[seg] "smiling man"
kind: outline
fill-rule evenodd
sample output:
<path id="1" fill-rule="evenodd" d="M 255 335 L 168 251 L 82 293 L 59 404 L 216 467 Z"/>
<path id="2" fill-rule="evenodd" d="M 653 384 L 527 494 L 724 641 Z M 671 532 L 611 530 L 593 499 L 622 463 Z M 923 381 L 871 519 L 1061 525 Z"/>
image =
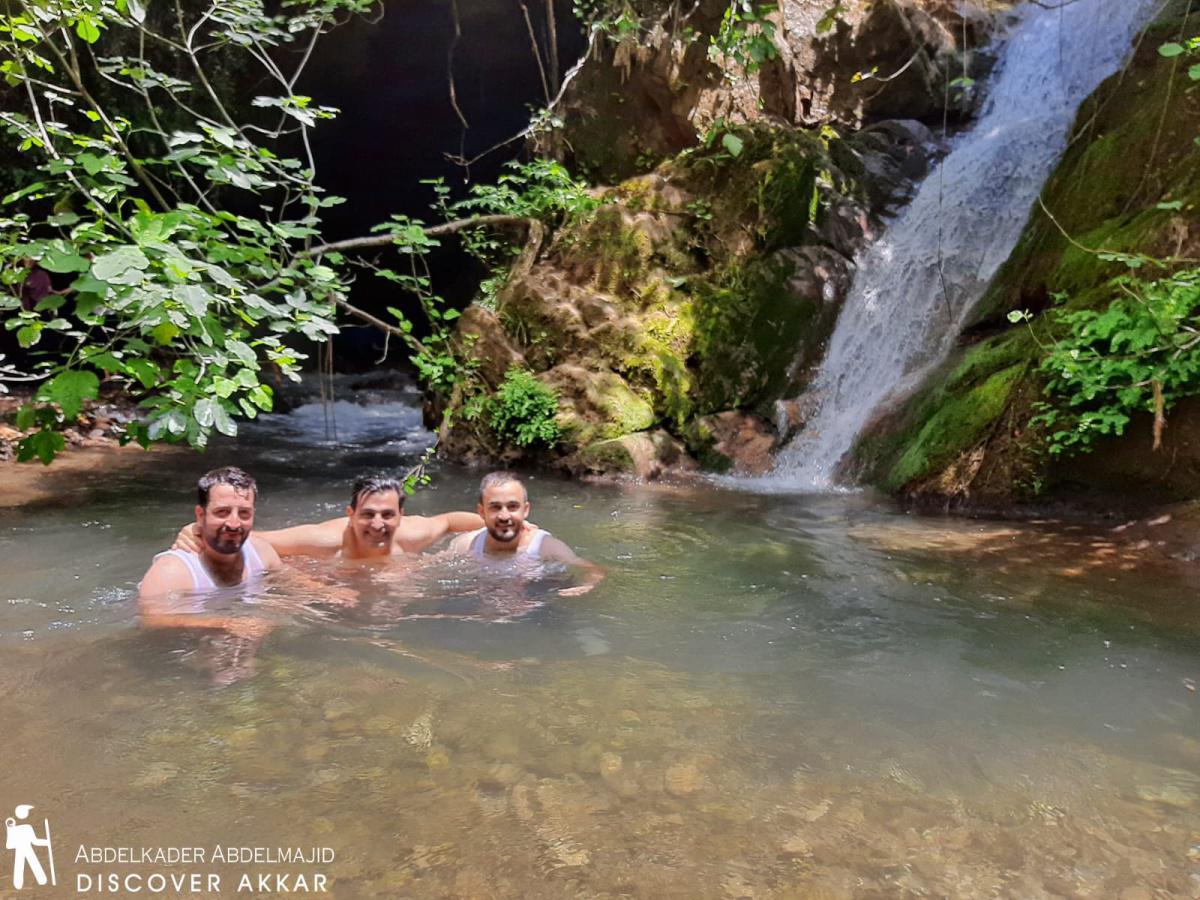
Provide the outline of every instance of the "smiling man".
<path id="1" fill-rule="evenodd" d="M 198 482 L 194 529 L 199 540 L 193 549 L 174 549 L 158 554 L 139 585 L 139 611 L 143 625 L 152 628 L 179 628 L 224 631 L 237 637 L 258 641 L 270 630 L 269 623 L 254 616 L 224 615 L 210 611 L 200 597 L 173 599 L 171 595 L 182 593 L 196 595 L 226 587 L 253 583 L 266 573 L 281 568 L 281 560 L 268 542 L 253 533 L 257 487 L 253 478 L 237 467 L 224 467 L 207 472 Z"/>
<path id="2" fill-rule="evenodd" d="M 170 550 L 157 556 L 139 585 L 139 596 L 144 599 L 164 596 L 174 591 L 204 591 L 250 582 L 281 565 L 280 558 L 267 541 L 253 533 L 257 487 L 253 478 L 237 467 L 225 467 L 210 471 L 199 479 L 193 529 L 198 540 L 193 548 Z"/>
<path id="3" fill-rule="evenodd" d="M 577 596 L 589 592 L 605 575 L 601 567 L 576 555 L 571 548 L 544 530 L 526 525 L 531 506 L 524 483 L 513 473 L 500 471 L 487 474 L 481 481 L 478 511 L 484 522 L 483 527 L 455 538 L 450 549 L 455 555 L 471 555 L 483 564 L 508 563 L 518 566 L 541 561 L 555 561 L 579 569 L 583 575 L 583 583 L 559 591 L 560 596 Z"/>

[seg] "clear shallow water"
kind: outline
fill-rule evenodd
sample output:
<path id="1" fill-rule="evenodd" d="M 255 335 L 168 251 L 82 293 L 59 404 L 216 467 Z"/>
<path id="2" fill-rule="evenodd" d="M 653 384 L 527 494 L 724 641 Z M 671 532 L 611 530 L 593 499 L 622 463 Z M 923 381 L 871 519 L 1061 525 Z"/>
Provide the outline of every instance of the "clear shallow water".
<path id="1" fill-rule="evenodd" d="M 858 495 L 774 497 L 709 487 L 677 491 L 587 486 L 540 476 L 532 481 L 534 519 L 610 570 L 607 580 L 585 598 L 556 599 L 566 574 L 523 586 L 451 561 L 383 573 L 305 564 L 310 579 L 360 592 L 354 608 L 324 601 L 328 591 L 272 584 L 251 608 L 279 623 L 232 685 L 213 682 L 245 662 L 230 643 L 137 629 L 133 582 L 189 514 L 193 476 L 214 465 L 237 460 L 261 480 L 260 527 L 338 515 L 354 471 L 407 461 L 427 438 L 400 404 L 393 429 L 376 427 L 381 409 L 340 410 L 340 448 L 313 431 L 313 408 L 267 423 L 234 447 L 95 478 L 57 504 L 0 514 L 0 718 L 4 734 L 2 804 L 32 803 L 54 826 L 61 889 L 80 873 L 153 871 L 155 867 L 75 863 L 76 847 L 289 846 L 332 848 L 335 860 L 318 866 L 198 866 L 233 879 L 238 871 L 327 872 L 334 897 L 498 897 L 1097 896 L 1196 895 L 1200 890 L 1200 734 L 1195 681 L 1200 674 L 1200 622 L 1190 570 L 1148 568 L 1098 530 L 911 519 Z M 476 475 L 443 469 L 411 512 L 470 507 Z"/>

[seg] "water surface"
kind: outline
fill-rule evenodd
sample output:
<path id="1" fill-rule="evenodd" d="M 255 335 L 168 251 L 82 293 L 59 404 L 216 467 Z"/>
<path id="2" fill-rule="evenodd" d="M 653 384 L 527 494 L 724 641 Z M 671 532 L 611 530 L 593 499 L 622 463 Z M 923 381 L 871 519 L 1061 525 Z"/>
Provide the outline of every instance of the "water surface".
<path id="1" fill-rule="evenodd" d="M 1200 739 L 1195 681 L 1200 674 L 1200 621 L 1188 568 L 1150 568 L 1101 529 L 911 519 L 864 495 L 770 497 L 715 486 L 680 490 L 591 486 L 539 476 L 531 480 L 534 519 L 610 572 L 591 595 L 558 599 L 569 572 L 527 585 L 448 560 L 383 573 L 304 564 L 315 589 L 273 584 L 253 603 L 223 597 L 226 606 L 272 617 L 277 624 L 245 670 L 223 680 L 234 648 L 179 633 L 147 633 L 137 627 L 134 583 L 190 513 L 195 475 L 234 460 L 259 477 L 262 528 L 339 515 L 354 471 L 410 462 L 428 441 L 410 400 L 390 404 L 336 409 L 339 443 L 326 436 L 325 412 L 313 405 L 255 427 L 238 445 L 92 477 L 53 504 L 0 513 L 0 713 L 4 742 L 0 802 L 29 803 L 54 826 L 61 896 L 72 895 L 76 875 L 154 869 L 75 863 L 77 847 L 243 846 L 331 847 L 332 863 L 281 870 L 328 872 L 334 897 L 892 897 L 1195 896 L 1200 889 Z M 414 513 L 471 507 L 478 474 L 444 468 L 411 504 Z M 355 607 L 321 602 L 321 584 L 357 590 Z M 280 870 L 251 864 L 215 871 Z"/>

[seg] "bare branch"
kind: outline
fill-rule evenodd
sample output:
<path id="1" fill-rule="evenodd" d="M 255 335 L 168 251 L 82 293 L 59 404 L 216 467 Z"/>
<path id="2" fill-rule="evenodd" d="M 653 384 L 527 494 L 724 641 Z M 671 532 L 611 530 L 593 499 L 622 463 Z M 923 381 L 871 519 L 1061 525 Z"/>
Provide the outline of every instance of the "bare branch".
<path id="1" fill-rule="evenodd" d="M 552 95 L 543 62 L 541 52 L 527 6 L 523 0 L 518 0 L 526 24 L 532 51 L 539 73 L 546 101 L 549 103 Z"/>
<path id="2" fill-rule="evenodd" d="M 521 216 L 496 214 L 480 216 L 448 222 L 440 225 L 423 228 L 424 234 L 430 237 L 446 236 L 472 227 L 495 226 L 523 226 L 530 229 L 537 220 Z M 396 241 L 391 234 L 381 234 L 343 240 L 324 244 L 298 252 L 297 257 L 315 257 L 328 253 L 390 246 Z"/>

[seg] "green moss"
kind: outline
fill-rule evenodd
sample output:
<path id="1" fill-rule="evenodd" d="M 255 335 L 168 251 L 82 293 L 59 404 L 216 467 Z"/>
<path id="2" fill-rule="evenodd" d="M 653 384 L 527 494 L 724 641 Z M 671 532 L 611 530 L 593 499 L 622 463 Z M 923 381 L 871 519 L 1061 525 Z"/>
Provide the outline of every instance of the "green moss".
<path id="1" fill-rule="evenodd" d="M 815 302 L 795 295 L 787 285 L 794 268 L 786 259 L 772 258 L 729 267 L 711 280 L 697 283 L 693 289 L 697 331 L 692 351 L 697 373 L 695 390 L 697 413 L 701 415 L 726 409 L 751 406 L 766 397 L 779 396 L 787 383 L 789 365 L 809 344 L 817 344 L 826 336 L 820 322 L 820 308 Z"/>
<path id="2" fill-rule="evenodd" d="M 656 421 L 654 409 L 650 404 L 636 394 L 622 381 L 615 379 L 604 385 L 601 389 L 600 403 L 616 434 L 608 435 L 613 437 L 642 431 L 651 427 Z"/>
<path id="3" fill-rule="evenodd" d="M 1037 358 L 1038 348 L 1026 328 L 979 342 L 948 363 L 893 414 L 880 421 L 860 439 L 854 451 L 857 464 L 876 483 L 890 490 L 899 490 L 913 481 L 930 477 L 987 436 L 1005 410 L 1010 395 Z"/>
<path id="4" fill-rule="evenodd" d="M 924 424 L 884 479 L 883 486 L 890 490 L 898 490 L 916 480 L 930 476 L 951 463 L 960 455 L 984 439 L 1004 410 L 1013 387 L 1026 370 L 1025 364 L 1016 364 L 995 374 L 981 384 L 961 395 L 947 398 Z"/>
<path id="5" fill-rule="evenodd" d="M 617 438 L 592 443 L 582 449 L 578 456 L 585 467 L 596 471 L 632 473 L 636 471 L 636 463 L 624 440 Z"/>

